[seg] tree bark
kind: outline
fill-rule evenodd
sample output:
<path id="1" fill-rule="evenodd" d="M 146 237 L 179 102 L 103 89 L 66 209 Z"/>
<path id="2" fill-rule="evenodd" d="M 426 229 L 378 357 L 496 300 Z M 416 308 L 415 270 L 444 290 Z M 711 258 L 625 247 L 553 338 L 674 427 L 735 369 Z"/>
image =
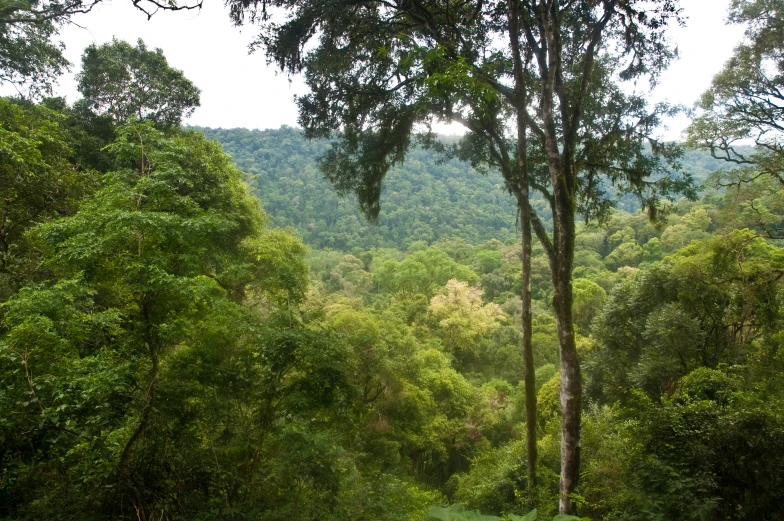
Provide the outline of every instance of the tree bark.
<path id="1" fill-rule="evenodd" d="M 560 369 L 560 396 L 562 415 L 561 470 L 559 512 L 574 515 L 575 507 L 570 497 L 576 491 L 579 481 L 580 457 L 580 439 L 582 396 L 582 388 L 580 364 L 576 346 L 572 312 L 573 297 L 572 290 L 572 272 L 575 240 L 574 209 L 573 198 L 568 194 L 560 193 L 556 190 L 556 197 L 562 201 L 554 217 L 554 231 L 556 255 L 551 264 L 554 289 L 553 304 L 556 318 L 559 341 Z"/>
<path id="2" fill-rule="evenodd" d="M 532 315 L 531 274 L 532 238 L 530 221 L 529 178 L 527 155 L 527 123 L 525 111 L 527 104 L 527 87 L 519 37 L 520 31 L 519 17 L 520 13 L 519 0 L 509 0 L 509 30 L 513 59 L 517 113 L 517 147 L 519 187 L 517 196 L 520 219 L 522 255 L 521 292 L 522 309 L 521 313 L 522 329 L 522 352 L 524 367 L 525 400 L 526 408 L 526 461 L 527 483 L 527 501 L 529 510 L 535 508 L 536 471 L 537 459 L 537 408 L 534 361 L 532 347 Z"/>
<path id="3" fill-rule="evenodd" d="M 570 498 L 579 485 L 582 390 L 580 366 L 576 348 L 572 312 L 572 273 L 575 239 L 575 212 L 576 176 L 573 160 L 575 134 L 571 131 L 567 97 L 563 91 L 562 55 L 558 5 L 554 2 L 550 7 L 541 11 L 540 28 L 543 39 L 539 58 L 540 72 L 543 80 L 540 102 L 543 125 L 543 145 L 552 187 L 553 231 L 552 251 L 549 256 L 554 290 L 553 304 L 556 318 L 559 341 L 560 369 L 560 396 L 562 416 L 561 467 L 559 513 L 575 515 L 575 507 Z M 559 131 L 556 122 L 556 110 L 560 111 L 564 135 L 561 152 L 558 141 Z"/>
<path id="4" fill-rule="evenodd" d="M 529 208 L 528 199 L 526 193 L 525 202 L 520 204 L 522 240 L 522 350 L 524 365 L 524 374 L 526 417 L 527 491 L 528 508 L 535 508 L 536 469 L 537 461 L 537 404 L 534 361 L 532 347 L 531 278 L 531 231 L 529 223 Z"/>

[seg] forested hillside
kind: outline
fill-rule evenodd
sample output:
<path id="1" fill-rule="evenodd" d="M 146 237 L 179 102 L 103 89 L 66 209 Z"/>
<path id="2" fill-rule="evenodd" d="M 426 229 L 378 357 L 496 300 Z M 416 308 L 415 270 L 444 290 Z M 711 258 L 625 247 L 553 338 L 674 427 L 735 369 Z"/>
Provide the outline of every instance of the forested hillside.
<path id="1" fill-rule="evenodd" d="M 438 152 L 417 148 L 411 152 L 404 163 L 394 168 L 387 178 L 382 199 L 383 210 L 376 223 L 369 223 L 361 214 L 353 193 L 341 198 L 319 170 L 316 160 L 328 150 L 330 144 L 321 140 L 306 140 L 301 129 L 285 127 L 275 130 L 219 129 L 196 128 L 209 138 L 218 141 L 243 171 L 251 175 L 250 183 L 277 226 L 293 228 L 311 246 L 317 248 L 333 248 L 347 251 L 353 248 L 388 247 L 405 249 L 414 241 L 432 242 L 443 238 L 458 237 L 474 244 L 494 238 L 503 242 L 517 239 L 519 226 L 514 198 L 505 192 L 502 176 L 494 169 L 482 175 L 465 162 L 454 159 L 445 161 Z M 712 171 L 729 168 L 727 163 L 714 159 L 705 151 L 687 151 L 681 162 L 684 171 L 690 173 L 700 184 Z M 639 204 L 632 196 L 619 200 L 616 207 L 629 211 L 638 210 Z M 533 202 L 544 212 L 546 204 L 539 198 Z"/>
<path id="2" fill-rule="evenodd" d="M 31 97 L 0 97 L 0 521 L 783 521 L 784 513 L 784 134 L 782 130 L 781 0 L 733 1 L 731 20 L 747 23 L 746 38 L 701 100 L 684 143 L 660 143 L 651 135 L 671 109 L 624 90 L 618 82 L 658 73 L 674 55 L 660 31 L 679 20 L 675 2 L 667 1 L 530 2 L 373 2 L 280 2 L 260 13 L 253 2 L 230 3 L 234 24 L 261 23 L 261 44 L 284 69 L 304 69 L 310 92 L 299 99 L 303 128 L 258 131 L 184 128 L 182 120 L 200 104 L 200 90 L 157 49 L 116 40 L 84 49 L 75 103 L 46 95 L 65 64 L 56 29 L 102 0 L 85 3 L 15 3 L 4 6 L 0 38 L 0 82 L 30 87 Z M 449 139 L 456 157 L 440 163 L 441 141 L 414 131 L 432 116 L 465 122 L 467 135 Z M 199 6 L 133 0 L 138 9 L 182 10 Z M 489 41 L 509 43 L 508 53 L 476 53 Z M 292 16 L 282 27 L 271 22 L 272 10 Z M 416 139 L 427 141 L 428 149 L 408 147 Z"/>
<path id="3" fill-rule="evenodd" d="M 306 247 L 292 234 L 268 226 L 272 216 L 262 210 L 229 157 L 200 134 L 148 121 L 123 123 L 53 99 L 37 105 L 2 98 L 0 106 L 6 151 L 1 159 L 6 199 L 0 286 L 0 465 L 0 519 L 146 519 L 427 520 L 434 506 L 457 502 L 488 514 L 525 514 L 524 365 L 520 356 L 521 286 L 519 242 L 449 237 L 431 243 L 400 238 L 409 248 L 353 248 L 351 253 Z M 656 228 L 645 214 L 618 212 L 603 227 L 583 226 L 577 234 L 574 317 L 586 376 L 585 477 L 580 490 L 580 514 L 595 519 L 695 519 L 731 518 L 778 519 L 783 510 L 784 431 L 781 342 L 783 252 L 747 230 L 733 231 L 735 197 L 712 193 L 702 201 L 674 204 L 666 222 Z M 540 517 L 556 513 L 559 455 L 558 344 L 548 264 L 539 246 L 534 251 L 532 282 L 540 460 L 535 497 Z"/>

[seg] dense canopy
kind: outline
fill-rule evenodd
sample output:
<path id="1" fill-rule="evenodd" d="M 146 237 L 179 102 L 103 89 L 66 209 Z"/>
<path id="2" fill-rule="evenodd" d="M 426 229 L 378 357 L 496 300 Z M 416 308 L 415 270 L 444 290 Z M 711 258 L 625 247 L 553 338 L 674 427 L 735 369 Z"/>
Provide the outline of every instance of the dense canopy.
<path id="1" fill-rule="evenodd" d="M 53 40 L 62 23 L 101 0 L 84 3 L 38 2 L 0 6 L 0 80 L 28 89 L 26 96 L 0 98 L 0 521 L 50 520 L 483 521 L 702 521 L 784 520 L 784 251 L 782 247 L 781 116 L 781 0 L 733 0 L 729 21 L 746 25 L 746 37 L 698 104 L 686 143 L 663 143 L 653 138 L 660 117 L 671 111 L 621 87 L 626 78 L 655 77 L 671 56 L 665 28 L 679 17 L 677 2 L 595 1 L 230 2 L 233 20 L 260 23 L 259 47 L 286 68 L 305 71 L 311 91 L 300 100 L 303 127 L 261 131 L 182 127 L 182 121 L 199 105 L 199 90 L 158 51 L 116 40 L 86 48 L 79 78 L 83 99 L 44 98 L 65 63 Z M 461 120 L 469 127 L 466 137 L 414 136 L 432 118 Z M 136 6 L 176 10 L 197 6 L 141 1 Z"/>

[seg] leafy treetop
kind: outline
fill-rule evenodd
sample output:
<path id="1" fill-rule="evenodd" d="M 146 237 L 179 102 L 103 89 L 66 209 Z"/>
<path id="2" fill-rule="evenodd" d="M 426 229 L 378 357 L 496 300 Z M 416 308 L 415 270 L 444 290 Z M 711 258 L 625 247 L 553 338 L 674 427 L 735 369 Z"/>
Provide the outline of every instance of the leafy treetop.
<path id="1" fill-rule="evenodd" d="M 199 106 L 199 89 L 183 75 L 181 71 L 170 67 L 161 49 L 149 50 L 141 39 L 135 47 L 125 42 L 114 39 L 110 42 L 97 47 L 94 43 L 85 49 L 82 59 L 82 70 L 77 77 L 79 89 L 89 107 L 99 112 L 108 114 L 121 123 L 133 118 L 140 120 L 149 120 L 161 126 L 177 126 Z"/>

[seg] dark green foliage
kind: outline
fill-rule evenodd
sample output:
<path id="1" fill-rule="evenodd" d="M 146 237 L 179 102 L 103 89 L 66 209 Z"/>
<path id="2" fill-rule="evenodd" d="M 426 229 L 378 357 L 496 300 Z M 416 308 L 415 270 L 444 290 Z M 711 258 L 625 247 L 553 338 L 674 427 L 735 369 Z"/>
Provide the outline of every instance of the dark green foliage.
<path id="1" fill-rule="evenodd" d="M 741 391 L 742 381 L 715 370 L 697 369 L 677 382 L 677 391 L 658 408 L 649 403 L 639 410 L 640 424 L 631 434 L 641 441 L 642 452 L 635 471 L 639 502 L 656 505 L 656 514 L 640 515 L 640 519 L 782 519 L 782 486 L 784 479 L 781 472 L 784 451 L 784 425 L 780 414 L 781 396 L 774 397 L 760 389 Z"/>
<path id="2" fill-rule="evenodd" d="M 490 171 L 485 175 L 456 160 L 442 161 L 436 152 L 415 148 L 409 152 L 406 162 L 393 168 L 384 185 L 384 210 L 373 224 L 363 219 L 351 193 L 341 199 L 317 167 L 317 158 L 330 147 L 326 141 L 305 139 L 299 129 L 284 127 L 277 130 L 214 129 L 197 128 L 208 137 L 218 141 L 244 171 L 254 175 L 251 184 L 265 207 L 279 226 L 295 228 L 306 243 L 315 248 L 331 248 L 348 251 L 355 247 L 367 250 L 374 247 L 388 247 L 406 250 L 413 241 L 422 240 L 431 243 L 456 236 L 474 245 L 493 238 L 506 242 L 519 240 L 516 203 L 502 193 L 503 180 L 498 172 Z M 724 165 L 703 152 L 689 152 L 684 159 L 685 170 L 700 180 Z M 632 198 L 619 201 L 620 208 L 633 212 L 640 207 Z M 534 197 L 532 203 L 546 219 L 548 214 L 544 199 Z"/>
<path id="3" fill-rule="evenodd" d="M 746 230 L 691 244 L 615 289 L 594 328 L 597 346 L 587 354 L 588 394 L 595 403 L 619 403 L 626 406 L 614 421 L 598 408 L 591 414 L 606 429 L 623 417 L 629 422 L 621 448 L 633 464 L 619 471 L 626 476 L 617 478 L 629 483 L 628 491 L 603 507 L 597 503 L 593 514 L 612 519 L 782 519 L 779 495 L 782 430 L 780 408 L 782 376 L 780 336 L 781 252 Z"/>
<path id="4" fill-rule="evenodd" d="M 421 240 L 431 243 L 445 237 L 460 237 L 474 244 L 492 236 L 502 241 L 517 238 L 514 202 L 502 194 L 495 186 L 503 182 L 498 175 L 481 176 L 463 163 L 455 161 L 440 163 L 434 153 L 415 149 L 406 162 L 393 170 L 384 186 L 385 210 L 376 223 L 368 223 L 359 212 L 351 194 L 340 199 L 318 168 L 316 159 L 328 149 L 327 141 L 307 141 L 299 129 L 284 127 L 278 130 L 252 131 L 241 129 L 198 129 L 208 137 L 219 141 L 243 170 L 254 176 L 251 183 L 265 207 L 279 226 L 291 226 L 297 229 L 307 243 L 316 248 L 329 247 L 347 251 L 352 248 L 393 247 L 404 250 L 414 241 Z"/>
<path id="5" fill-rule="evenodd" d="M 766 361 L 756 371 L 766 367 L 775 372 L 783 369 L 775 362 L 778 345 L 775 333 L 781 329 L 779 301 L 782 256 L 780 252 L 749 232 L 738 231 L 732 234 L 689 246 L 615 289 L 594 331 L 601 348 L 591 352 L 590 363 L 594 369 L 595 384 L 609 400 L 619 399 L 631 388 L 637 388 L 655 397 L 669 391 L 676 380 L 698 367 L 716 368 L 723 365 L 748 370 L 756 365 L 753 361 Z"/>
<path id="6" fill-rule="evenodd" d="M 78 515 L 82 520 L 160 512 L 175 516 L 237 508 L 250 512 L 290 503 L 301 489 L 313 494 L 308 512 L 328 508 L 341 479 L 333 472 L 314 472 L 336 456 L 323 412 L 344 406 L 351 387 L 345 374 L 345 347 L 335 339 L 273 315 L 262 326 L 254 313 L 240 305 L 246 292 L 275 299 L 288 291 L 287 305 L 302 298 L 306 283 L 301 244 L 276 232 L 262 232 L 263 214 L 242 183 L 242 176 L 215 144 L 192 132 L 167 138 L 147 123 L 118 128 L 118 138 L 110 147 L 117 168 L 101 177 L 95 196 L 85 201 L 77 213 L 34 228 L 33 235 L 42 248 L 52 280 L 25 288 L 4 304 L 2 351 L 2 480 L 0 484 L 1 515 L 28 518 Z M 247 490 L 245 483 L 254 474 L 278 475 L 286 487 L 269 482 L 269 488 Z M 274 261 L 282 250 L 288 258 L 282 267 Z M 289 450 L 280 460 L 265 455 Z M 305 478 L 298 488 L 287 484 Z"/>
<path id="7" fill-rule="evenodd" d="M 321 123 L 367 112 L 390 125 L 367 132 L 352 124 L 324 167 L 341 192 L 358 192 L 365 213 L 375 214 L 381 190 L 386 204 L 378 225 L 367 225 L 350 198 L 341 201 L 317 171 L 315 158 L 329 149 L 326 141 L 305 141 L 299 131 L 181 130 L 176 123 L 193 105 L 196 89 L 156 53 L 116 42 L 87 52 L 94 69 L 124 77 L 124 83 L 88 79 L 91 87 L 115 87 L 124 104 L 95 114 L 97 97 L 68 106 L 63 99 L 0 102 L 0 519 L 201 520 L 221 519 L 426 521 L 428 513 L 445 521 L 551 519 L 561 501 L 562 419 L 563 352 L 547 240 L 533 248 L 531 266 L 533 381 L 523 382 L 520 326 L 524 319 L 516 211 L 498 188 L 516 188 L 492 170 L 481 176 L 466 166 L 413 147 L 401 165 L 410 123 L 438 105 L 445 93 L 489 116 L 498 100 L 486 82 L 448 56 L 449 45 L 415 46 L 409 65 L 427 99 L 413 111 L 395 92 L 364 94 L 341 106 L 340 93 L 320 84 L 304 109 L 328 110 Z M 603 216 L 602 225 L 576 225 L 570 286 L 575 350 L 582 364 L 587 398 L 582 409 L 582 476 L 568 500 L 578 514 L 598 521 L 784 520 L 784 368 L 782 322 L 784 255 L 770 234 L 780 223 L 781 192 L 768 149 L 749 151 L 756 164 L 710 176 L 714 189 L 731 180 L 733 191 L 707 191 L 700 202 L 663 203 L 656 226 L 626 198 L 612 212 L 606 196 L 643 195 L 665 178 L 643 179 L 648 172 L 666 173 L 639 140 L 618 138 L 603 117 L 624 103 L 643 128 L 657 119 L 639 99 L 626 99 L 607 79 L 612 63 L 596 66 L 597 83 L 586 106 L 593 122 L 580 138 L 578 206 L 589 217 Z M 752 21 L 748 37 L 775 44 L 776 17 L 753 18 L 779 1 L 733 2 L 733 16 Z M 409 40 L 372 48 L 370 81 L 382 81 L 386 65 L 406 63 L 400 53 Z M 338 43 L 327 34 L 321 66 L 355 68 L 335 46 L 380 41 L 375 33 Z M 436 25 L 476 27 L 465 4 L 451 13 L 439 9 Z M 486 167 L 485 143 L 468 139 L 453 152 Z M 688 173 L 701 176 L 716 168 L 701 152 L 682 157 Z M 78 6 L 65 7 L 30 45 L 42 45 Z M 278 221 L 302 235 L 313 251 L 289 230 L 272 229 L 246 179 Z M 7 15 L 59 8 L 53 3 L 10 6 Z M 555 230 L 544 199 L 533 199 L 548 234 Z M 252 176 L 244 176 L 217 144 L 202 134 L 217 137 Z M 626 171 L 620 178 L 600 173 L 608 156 Z M 290 65 L 303 58 L 285 44 L 273 50 Z M 412 4 L 400 23 L 421 28 L 420 11 Z M 289 24 L 274 29 L 297 42 L 305 26 Z M 299 16 L 315 16 L 322 3 L 297 3 Z M 343 5 L 331 14 L 355 19 L 369 14 Z M 537 393 L 539 416 L 526 426 L 532 393 Z M 628 75 L 661 64 L 636 61 Z M 151 89 L 153 96 L 134 106 L 135 92 Z M 44 90 L 46 83 L 33 73 L 30 84 Z M 653 148 L 673 160 L 675 148 Z M 577 10 L 568 23 L 593 14 Z M 449 139 L 427 143 L 442 151 Z M 34 52 L 29 66 L 43 71 Z M 542 160 L 535 145 L 528 159 Z M 363 106 L 380 95 L 386 103 Z M 526 466 L 539 453 L 533 473 Z"/>
<path id="8" fill-rule="evenodd" d="M 501 521 L 500 517 L 489 515 L 484 515 L 476 510 L 468 510 L 459 504 L 455 504 L 448 507 L 432 507 L 430 510 L 430 516 L 443 521 Z M 542 519 L 538 514 L 537 508 L 532 510 L 523 516 L 512 514 L 508 514 L 503 517 L 509 521 L 534 521 Z M 580 521 L 580 518 L 571 515 L 559 514 L 552 518 L 552 521 Z"/>
<path id="9" fill-rule="evenodd" d="M 62 55 L 62 45 L 51 41 L 58 33 L 57 21 L 43 17 L 38 18 L 32 13 L 49 3 L 36 0 L 29 2 L 18 2 L 11 0 L 3 0 L 0 4 L 0 84 L 12 84 L 20 93 L 24 93 L 33 98 L 39 97 L 43 94 L 51 93 L 52 85 L 58 76 L 68 69 L 70 64 Z"/>
<path id="10" fill-rule="evenodd" d="M 7 283 L 0 343 L 0 461 L 0 518 L 95 519 L 166 515 L 169 519 L 426 519 L 430 506 L 451 500 L 496 517 L 525 511 L 524 407 L 520 351 L 519 246 L 491 240 L 475 245 L 454 237 L 428 243 L 400 235 L 408 251 L 385 248 L 310 251 L 290 233 L 265 227 L 266 218 L 219 146 L 195 132 L 157 131 L 151 122 L 124 126 L 53 99 L 44 106 L 5 104 L 6 142 L 30 145 L 37 153 L 3 159 L 21 217 L 15 217 L 13 285 Z M 723 235 L 726 200 L 709 193 L 702 202 L 673 204 L 663 226 L 655 229 L 643 214 L 614 213 L 604 227 L 578 227 L 574 291 L 578 350 L 584 358 L 590 401 L 584 416 L 584 480 L 575 499 L 579 514 L 595 519 L 744 519 L 780 519 L 782 453 L 780 295 L 781 251 L 745 230 Z M 555 514 L 560 456 L 558 344 L 547 261 L 535 249 L 533 338 L 539 399 L 537 497 L 540 517 Z M 34 204 L 38 195 L 49 193 L 45 206 Z"/>
<path id="11" fill-rule="evenodd" d="M 467 510 L 458 504 L 456 504 L 449 507 L 431 507 L 430 512 L 429 511 L 431 517 L 444 521 L 500 521 L 500 518 L 496 516 L 484 515 L 477 511 Z"/>
<path id="12" fill-rule="evenodd" d="M 10 297 L 22 284 L 45 275 L 39 273 L 40 257 L 26 235 L 31 227 L 47 220 L 72 213 L 87 184 L 87 176 L 68 160 L 73 154 L 71 136 L 64 127 L 65 118 L 60 114 L 44 107 L 16 103 L 2 97 L 0 101 L 0 142 L 3 146 L 0 152 L 0 190 L 3 194 L 0 200 L 0 302 Z"/>
<path id="13" fill-rule="evenodd" d="M 82 70 L 78 75 L 78 88 L 89 108 L 101 114 L 107 114 L 120 123 L 128 121 L 132 118 L 151 121 L 160 126 L 179 126 L 183 117 L 188 117 L 199 104 L 199 89 L 184 76 L 181 71 L 171 68 L 160 49 L 148 50 L 143 41 L 138 40 L 136 47 L 113 38 L 112 42 L 97 46 L 93 44 L 86 49 L 82 57 Z"/>

